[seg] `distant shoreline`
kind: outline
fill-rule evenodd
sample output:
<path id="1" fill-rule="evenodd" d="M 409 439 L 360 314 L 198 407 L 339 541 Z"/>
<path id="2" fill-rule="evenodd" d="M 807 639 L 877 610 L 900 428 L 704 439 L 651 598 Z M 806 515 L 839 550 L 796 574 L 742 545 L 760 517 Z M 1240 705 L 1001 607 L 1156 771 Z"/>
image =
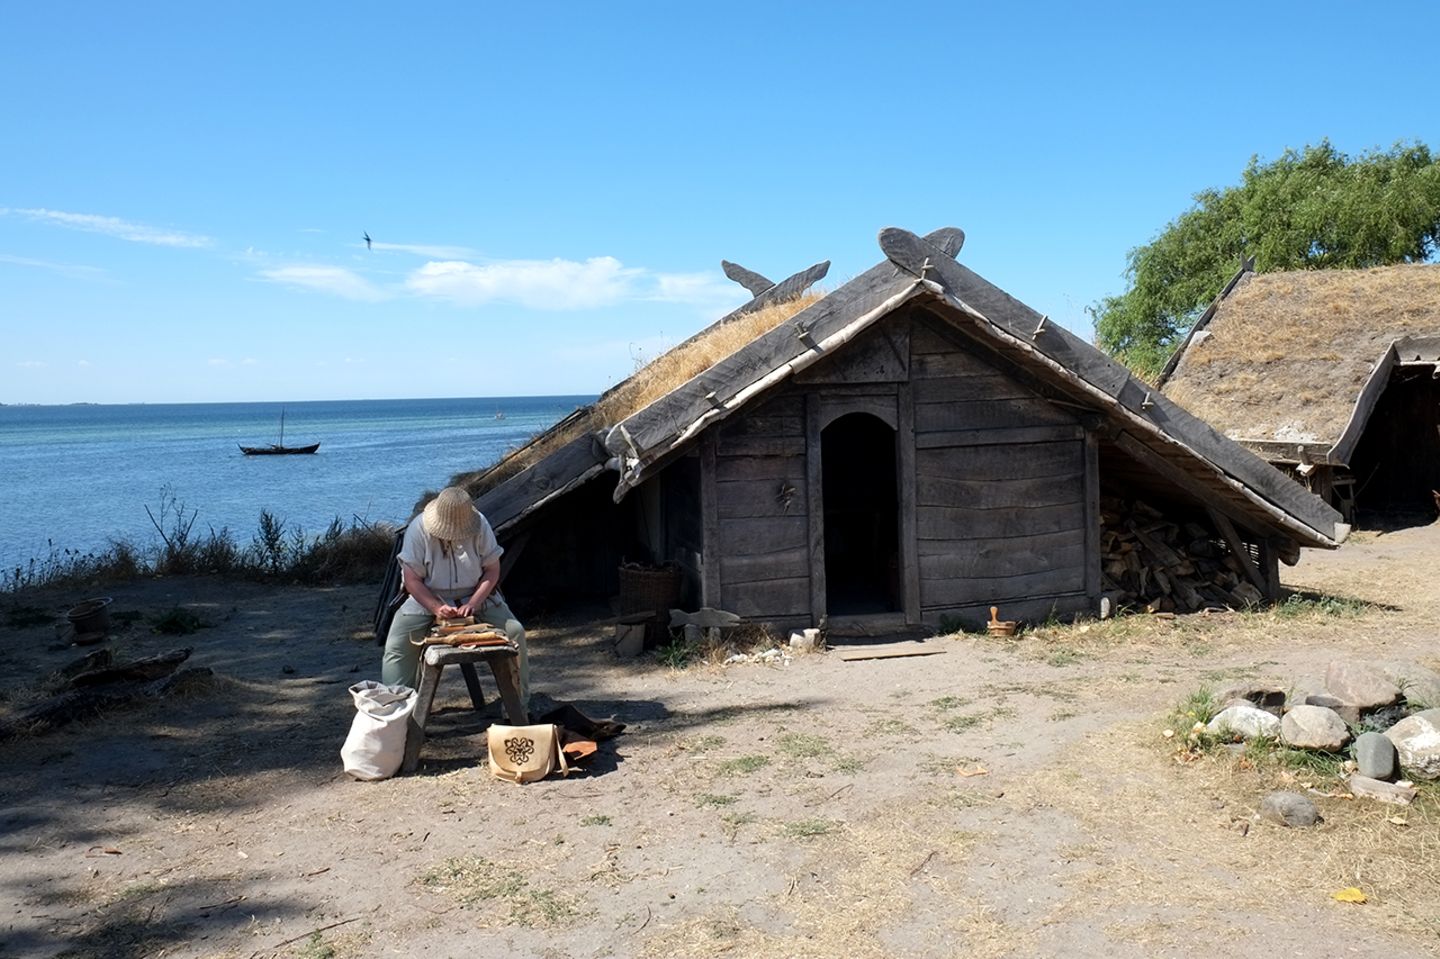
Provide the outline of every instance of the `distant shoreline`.
<path id="1" fill-rule="evenodd" d="M 302 406 L 310 404 L 395 402 L 400 403 L 412 402 L 419 403 L 469 401 L 486 402 L 502 402 L 508 400 L 542 401 L 549 400 L 579 400 L 583 403 L 593 402 L 600 393 L 546 394 L 515 394 L 465 397 L 443 396 L 434 397 L 354 398 L 336 398 L 293 400 L 200 400 L 126 401 L 108 402 L 76 401 L 60 403 L 12 402 L 0 402 L 0 408 L 42 408 L 172 406 Z"/>

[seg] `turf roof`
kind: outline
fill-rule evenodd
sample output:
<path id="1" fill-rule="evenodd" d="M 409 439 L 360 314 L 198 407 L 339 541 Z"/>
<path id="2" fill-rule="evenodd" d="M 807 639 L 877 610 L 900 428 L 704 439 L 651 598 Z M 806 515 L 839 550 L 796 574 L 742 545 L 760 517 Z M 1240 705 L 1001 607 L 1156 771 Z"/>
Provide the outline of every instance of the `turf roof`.
<path id="1" fill-rule="evenodd" d="M 1334 445 L 1345 431 L 1359 394 L 1376 363 L 1398 337 L 1440 335 L 1440 264 L 1409 264 L 1358 270 L 1303 271 L 1246 275 L 1222 302 L 1206 326 L 1191 339 L 1162 393 L 1236 440 Z"/>

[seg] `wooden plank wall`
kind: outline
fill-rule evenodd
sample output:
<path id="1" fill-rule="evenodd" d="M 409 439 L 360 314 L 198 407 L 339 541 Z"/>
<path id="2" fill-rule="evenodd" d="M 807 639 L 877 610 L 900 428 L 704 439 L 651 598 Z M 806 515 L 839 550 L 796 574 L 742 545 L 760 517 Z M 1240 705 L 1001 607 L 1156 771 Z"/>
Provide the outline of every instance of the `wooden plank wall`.
<path id="1" fill-rule="evenodd" d="M 719 428 L 715 451 L 714 482 L 718 529 L 718 552 L 711 546 L 706 552 L 719 558 L 721 607 L 743 616 L 767 620 L 810 615 L 810 557 L 808 533 L 804 396 L 792 393 L 775 398 Z"/>
<path id="2" fill-rule="evenodd" d="M 922 320 L 917 320 L 911 334 L 911 388 L 914 400 L 916 501 L 921 607 L 928 615 L 960 607 L 1000 605 L 1036 597 L 1057 597 L 1087 592 L 1087 567 L 1099 557 L 1087 557 L 1086 454 L 1084 431 L 1072 413 L 1054 404 Z"/>

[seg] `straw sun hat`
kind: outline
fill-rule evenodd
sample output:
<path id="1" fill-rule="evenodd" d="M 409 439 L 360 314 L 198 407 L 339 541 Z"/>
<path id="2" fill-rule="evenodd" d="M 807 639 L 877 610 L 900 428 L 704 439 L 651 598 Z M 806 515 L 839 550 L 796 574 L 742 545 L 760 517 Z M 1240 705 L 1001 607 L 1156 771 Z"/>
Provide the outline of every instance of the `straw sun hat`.
<path id="1" fill-rule="evenodd" d="M 479 531 L 481 517 L 468 492 L 462 487 L 450 487 L 441 491 L 423 510 L 422 526 L 426 533 L 439 539 L 453 542 L 469 538 Z"/>

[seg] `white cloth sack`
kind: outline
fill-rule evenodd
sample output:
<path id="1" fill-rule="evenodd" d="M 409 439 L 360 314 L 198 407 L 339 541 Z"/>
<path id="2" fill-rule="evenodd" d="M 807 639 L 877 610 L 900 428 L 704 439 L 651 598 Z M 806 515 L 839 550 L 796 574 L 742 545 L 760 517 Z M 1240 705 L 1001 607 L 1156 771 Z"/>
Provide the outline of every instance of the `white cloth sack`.
<path id="1" fill-rule="evenodd" d="M 341 751 L 345 772 L 356 779 L 373 781 L 389 778 L 400 768 L 403 760 L 409 720 L 417 705 L 417 690 L 404 685 L 385 685 L 375 681 L 362 681 L 349 688 L 358 710 Z"/>

